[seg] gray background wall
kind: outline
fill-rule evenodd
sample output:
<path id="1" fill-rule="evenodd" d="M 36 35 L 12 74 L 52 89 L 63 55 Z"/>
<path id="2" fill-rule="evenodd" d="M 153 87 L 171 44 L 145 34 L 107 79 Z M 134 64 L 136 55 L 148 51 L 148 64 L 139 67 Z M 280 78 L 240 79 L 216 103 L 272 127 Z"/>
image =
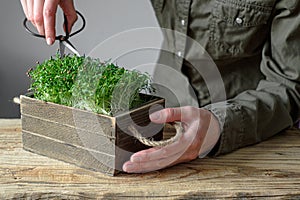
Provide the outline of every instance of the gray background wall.
<path id="1" fill-rule="evenodd" d="M 25 72 L 34 65 L 38 61 L 42 61 L 55 54 L 58 47 L 57 43 L 52 47 L 47 46 L 43 40 L 32 37 L 23 28 L 22 23 L 24 16 L 21 6 L 18 0 L 6 0 L 0 2 L 0 46 L 1 50 L 0 57 L 0 118 L 9 118 L 20 117 L 19 106 L 12 102 L 13 97 L 26 93 L 29 86 L 29 80 Z M 73 38 L 72 42 L 82 53 L 90 52 L 97 44 L 115 34 L 135 28 L 150 27 L 156 27 L 158 26 L 149 0 L 75 0 L 76 8 L 83 13 L 87 21 L 87 26 L 84 32 Z M 150 55 L 151 59 L 154 60 L 157 58 L 157 54 L 155 53 Z M 58 21 L 61 20 L 59 13 L 58 15 Z M 158 39 L 153 38 L 154 41 Z"/>

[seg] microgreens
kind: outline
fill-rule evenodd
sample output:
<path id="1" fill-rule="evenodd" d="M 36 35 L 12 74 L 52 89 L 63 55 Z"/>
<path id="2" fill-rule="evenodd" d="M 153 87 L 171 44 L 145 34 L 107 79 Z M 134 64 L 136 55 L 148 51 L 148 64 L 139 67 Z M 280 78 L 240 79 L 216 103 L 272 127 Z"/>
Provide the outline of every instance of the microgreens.
<path id="1" fill-rule="evenodd" d="M 109 62 L 102 62 L 98 59 L 87 57 L 79 57 L 75 55 L 66 55 L 61 58 L 58 53 L 55 58 L 52 58 L 40 64 L 38 63 L 35 69 L 31 69 L 28 74 L 32 81 L 30 89 L 34 94 L 34 98 L 41 100 L 88 110 L 98 113 L 108 115 L 114 115 L 120 112 L 124 112 L 147 101 L 138 94 L 142 91 L 151 92 L 152 88 L 150 84 L 150 77 L 147 73 L 142 73 L 136 70 L 127 70 Z"/>

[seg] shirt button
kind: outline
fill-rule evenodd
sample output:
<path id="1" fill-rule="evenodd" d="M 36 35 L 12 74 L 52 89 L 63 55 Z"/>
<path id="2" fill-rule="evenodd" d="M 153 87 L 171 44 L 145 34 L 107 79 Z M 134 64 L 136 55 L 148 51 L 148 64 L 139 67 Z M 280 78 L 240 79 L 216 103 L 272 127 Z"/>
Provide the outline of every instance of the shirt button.
<path id="1" fill-rule="evenodd" d="M 243 19 L 239 17 L 238 16 L 235 20 L 236 23 L 240 25 L 243 23 Z"/>
<path id="2" fill-rule="evenodd" d="M 185 24 L 185 20 L 182 19 L 181 22 L 182 26 L 186 25 Z"/>
<path id="3" fill-rule="evenodd" d="M 180 51 L 178 51 L 177 54 L 179 57 L 182 57 L 182 52 Z"/>

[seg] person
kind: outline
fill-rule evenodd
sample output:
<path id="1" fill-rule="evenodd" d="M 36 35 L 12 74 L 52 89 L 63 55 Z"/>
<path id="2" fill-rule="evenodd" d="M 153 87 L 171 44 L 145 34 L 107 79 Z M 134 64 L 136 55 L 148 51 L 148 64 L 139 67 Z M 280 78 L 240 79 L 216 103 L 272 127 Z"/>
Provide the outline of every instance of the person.
<path id="1" fill-rule="evenodd" d="M 197 60 L 197 53 L 194 53 L 194 47 L 188 43 L 186 37 L 176 37 L 176 34 L 165 34 L 167 43 L 172 50 L 178 54 L 165 56 L 166 63 L 175 57 L 185 57 L 177 62 L 178 70 L 187 77 L 199 102 L 199 107 L 191 106 L 171 107 L 163 109 L 150 115 L 152 122 L 159 123 L 181 121 L 185 131 L 181 138 L 174 143 L 166 146 L 147 149 L 133 154 L 128 162 L 124 163 L 123 170 L 130 173 L 139 173 L 153 171 L 208 155 L 215 156 L 231 152 L 239 148 L 254 144 L 265 140 L 296 123 L 300 115 L 300 0 L 232 0 L 228 1 L 214 0 L 151 0 L 161 28 L 177 31 L 188 36 L 203 46 L 215 63 L 222 78 L 226 94 L 226 100 L 213 102 L 210 99 L 209 89 L 205 84 L 204 78 L 196 72 L 189 60 Z M 55 14 L 58 6 L 62 8 L 69 22 L 68 30 L 70 30 L 77 18 L 72 0 L 20 0 L 26 16 L 38 30 L 40 34 L 44 34 L 49 45 L 53 44 L 55 33 Z"/>

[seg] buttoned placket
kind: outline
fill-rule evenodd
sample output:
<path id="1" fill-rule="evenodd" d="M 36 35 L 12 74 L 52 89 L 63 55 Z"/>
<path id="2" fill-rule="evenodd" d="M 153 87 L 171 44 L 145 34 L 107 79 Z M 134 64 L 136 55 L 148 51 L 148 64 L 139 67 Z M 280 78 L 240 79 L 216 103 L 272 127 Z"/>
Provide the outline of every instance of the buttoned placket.
<path id="1" fill-rule="evenodd" d="M 180 59 L 180 63 L 182 64 L 185 53 L 186 42 L 187 38 L 188 23 L 188 19 L 190 8 L 191 0 L 176 0 L 176 4 L 178 12 L 177 18 L 175 24 L 175 31 L 179 31 L 176 33 L 175 34 L 175 48 L 176 54 L 179 58 Z"/>
<path id="2" fill-rule="evenodd" d="M 181 19 L 180 24 L 181 22 L 181 28 L 184 32 L 181 32 L 185 35 L 181 37 L 185 37 L 186 33 L 183 33 L 186 32 L 187 27 L 186 26 L 185 27 L 186 23 L 185 19 Z M 177 49 L 179 49 L 177 53 L 178 58 L 179 57 L 183 57 L 184 55 L 185 47 L 182 49 L 180 49 L 181 45 L 178 45 L 178 47 L 176 46 Z M 182 39 L 185 41 L 182 43 L 185 43 L 186 39 Z"/>

